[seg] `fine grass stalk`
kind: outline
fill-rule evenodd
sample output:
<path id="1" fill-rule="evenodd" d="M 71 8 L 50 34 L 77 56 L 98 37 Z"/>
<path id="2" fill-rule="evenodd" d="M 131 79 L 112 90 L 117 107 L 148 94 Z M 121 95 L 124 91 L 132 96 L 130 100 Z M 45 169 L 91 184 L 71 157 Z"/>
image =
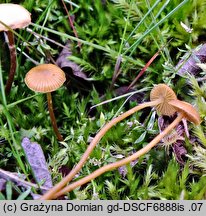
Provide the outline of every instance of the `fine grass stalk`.
<path id="1" fill-rule="evenodd" d="M 185 0 L 183 1 L 176 7 L 163 18 L 158 22 L 155 24 L 150 28 L 143 33 L 142 36 L 137 39 L 123 54 L 124 55 L 126 55 L 131 49 L 130 55 L 129 53 L 129 57 L 131 56 L 136 49 L 139 44 L 146 36 L 160 25 L 167 19 L 170 17 L 185 4 L 190 0 Z"/>
<path id="2" fill-rule="evenodd" d="M 17 143 L 17 142 L 14 136 L 14 127 L 11 116 L 10 115 L 7 109 L 7 102 L 5 94 L 3 79 L 2 74 L 2 70 L 0 65 L 0 82 L 1 94 L 3 105 L 3 113 L 6 117 L 10 133 L 13 144 L 10 142 L 10 138 L 8 141 L 10 145 L 12 152 L 18 163 L 24 174 L 27 176 L 27 173 L 24 164 L 22 160 L 18 149 L 16 145 Z M 1 66 L 1 62 L 0 64 Z M 3 123 L 2 121 L 1 123 Z"/>

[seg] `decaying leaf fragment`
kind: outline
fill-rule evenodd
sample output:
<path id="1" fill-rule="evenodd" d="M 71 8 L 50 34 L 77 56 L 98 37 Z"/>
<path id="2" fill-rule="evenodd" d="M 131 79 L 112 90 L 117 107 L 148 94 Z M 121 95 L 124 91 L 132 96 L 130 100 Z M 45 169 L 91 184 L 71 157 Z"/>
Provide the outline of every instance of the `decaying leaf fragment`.
<path id="1" fill-rule="evenodd" d="M 79 77 L 83 79 L 87 79 L 87 77 L 85 73 L 84 73 L 82 68 L 74 62 L 68 59 L 68 57 L 72 55 L 71 46 L 70 42 L 68 41 L 67 43 L 59 55 L 59 56 L 56 61 L 56 64 L 61 68 L 71 68 L 72 70 L 73 75 Z"/>
<path id="2" fill-rule="evenodd" d="M 199 63 L 204 63 L 206 60 L 206 44 L 205 44 L 198 46 L 196 49 L 192 50 L 192 52 L 190 56 L 189 55 L 188 57 L 189 53 L 186 53 L 178 63 L 176 67 L 178 71 L 177 73 L 181 76 L 183 76 L 188 73 L 193 75 L 197 75 L 201 70 L 201 68 L 196 64 Z"/>
<path id="3" fill-rule="evenodd" d="M 166 150 L 169 150 L 170 145 L 171 146 L 176 159 L 179 164 L 184 165 L 185 163 L 185 159 L 187 152 L 187 151 L 184 145 L 184 137 L 187 132 L 186 131 L 185 127 L 181 123 L 173 129 L 170 133 L 161 140 L 162 142 L 162 146 L 165 146 Z M 174 116 L 170 117 L 166 116 L 160 116 L 158 119 L 158 125 L 160 132 L 161 133 L 171 122 L 174 118 Z"/>
<path id="4" fill-rule="evenodd" d="M 13 182 L 16 186 L 21 187 L 22 187 L 27 190 L 29 190 L 31 195 L 33 198 L 34 199 L 38 199 L 40 195 L 33 192 L 32 189 L 32 188 L 37 190 L 39 189 L 43 192 L 45 192 L 50 189 L 49 188 L 43 187 L 39 187 L 39 185 L 26 181 L 25 178 L 26 178 L 25 175 L 18 173 L 6 171 L 0 168 L 0 191 L 2 191 L 6 189 L 6 185 L 7 181 L 9 181 Z"/>
<path id="5" fill-rule="evenodd" d="M 30 142 L 29 138 L 25 137 L 23 139 L 21 144 L 28 162 L 29 163 L 35 178 L 36 182 L 44 187 L 49 188 L 53 187 L 51 176 L 49 171 L 47 165 L 41 146 L 37 143 L 33 142 Z M 41 191 L 44 192 L 46 191 Z"/>

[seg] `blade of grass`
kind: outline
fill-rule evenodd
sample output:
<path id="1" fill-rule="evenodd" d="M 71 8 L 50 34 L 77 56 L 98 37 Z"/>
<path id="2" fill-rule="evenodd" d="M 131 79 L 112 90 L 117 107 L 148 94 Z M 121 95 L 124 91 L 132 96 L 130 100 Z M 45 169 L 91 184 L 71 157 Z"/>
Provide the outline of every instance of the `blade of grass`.
<path id="1" fill-rule="evenodd" d="M 6 184 L 6 194 L 7 200 L 12 200 L 12 184 L 9 180 Z"/>
<path id="2" fill-rule="evenodd" d="M 48 7 L 46 8 L 44 16 L 42 18 L 43 22 L 42 26 L 44 27 L 45 26 L 50 15 L 51 7 L 54 2 L 54 0 L 53 1 L 49 1 Z M 40 29 L 40 34 L 42 34 L 43 30 L 44 29 Z M 37 20 L 40 22 L 41 21 L 41 17 Z"/>
<path id="3" fill-rule="evenodd" d="M 131 56 L 139 44 L 143 39 L 144 38 L 155 29 L 160 25 L 167 19 L 170 17 L 185 4 L 190 0 L 185 0 L 183 1 L 176 7 L 163 18 L 149 29 L 144 32 L 141 37 L 138 38 L 135 43 L 134 43 L 122 54 L 126 55 L 130 50 L 132 50 L 130 54 L 129 53 L 129 57 Z"/>
<path id="4" fill-rule="evenodd" d="M 162 33 L 158 25 L 157 29 L 159 38 L 160 38 L 162 44 L 166 43 L 165 42 L 164 37 L 163 39 Z M 171 64 L 172 62 L 172 61 L 171 57 L 169 53 L 169 49 L 168 51 L 167 47 L 165 47 L 164 51 L 167 57 L 167 59 Z M 150 14 L 152 21 L 152 23 L 156 24 L 157 22 L 156 18 L 153 13 L 152 11 Z M 149 9 L 151 8 L 150 3 L 148 0 L 146 0 L 146 3 Z M 158 45 L 158 47 L 160 51 L 161 53 L 162 51 L 162 50 Z M 170 0 L 166 2 L 166 3 L 168 2 L 168 4 Z M 158 44 L 157 41 L 156 44 Z M 164 55 L 163 56 L 164 58 Z"/>
<path id="5" fill-rule="evenodd" d="M 80 6 L 79 6 L 73 2 L 68 0 L 63 0 L 66 2 L 77 8 L 80 8 Z"/>
<path id="6" fill-rule="evenodd" d="M 9 104 L 7 104 L 6 108 L 8 109 L 17 105 L 21 103 L 31 99 L 41 94 L 38 93 L 36 94 L 22 99 Z M 0 107 L 0 114 L 4 109 L 4 107 Z"/>
<path id="7" fill-rule="evenodd" d="M 169 42 L 160 48 L 152 57 L 146 64 L 136 77 L 129 86 L 128 85 L 127 91 L 132 88 L 137 81 L 144 73 L 153 61 L 154 61 L 161 51 L 162 50 L 166 47 L 165 46 L 173 39 L 169 40 Z"/>
<path id="8" fill-rule="evenodd" d="M 26 176 L 27 176 L 27 174 L 23 161 L 22 161 L 20 156 L 19 151 L 16 145 L 17 145 L 17 142 L 14 136 L 14 127 L 12 122 L 11 117 L 7 109 L 7 102 L 5 94 L 3 79 L 2 74 L 1 65 L 1 61 L 0 64 L 0 84 L 2 100 L 4 109 L 3 108 L 3 113 L 6 117 L 10 133 L 13 144 L 8 140 L 9 143 L 13 154 L 17 161 L 21 169 Z"/>
<path id="9" fill-rule="evenodd" d="M 130 34 L 126 40 L 127 43 L 129 40 L 133 35 L 139 27 L 144 21 L 147 17 L 152 11 L 161 1 L 162 0 L 157 0 L 154 4 L 148 11 L 141 19 L 140 21 Z"/>
<path id="10" fill-rule="evenodd" d="M 125 36 L 126 34 L 127 28 L 129 21 L 129 19 L 131 11 L 131 7 L 129 7 L 129 9 L 126 21 L 125 20 L 125 24 L 123 34 L 121 41 L 121 43 L 119 49 L 118 55 L 115 65 L 114 74 L 113 72 L 112 82 L 110 88 L 111 89 L 113 89 L 115 83 L 117 78 L 121 72 L 120 66 L 122 61 L 122 58 L 121 53 L 123 49 L 123 45 L 125 40 Z M 132 1 L 131 0 L 130 5 L 134 2 Z"/>
<path id="11" fill-rule="evenodd" d="M 132 92 L 127 93 L 116 97 L 102 102 L 92 106 L 90 109 L 90 110 L 98 106 L 109 103 L 110 102 L 120 99 L 124 97 L 130 96 L 128 97 L 130 97 L 137 93 L 147 91 L 151 88 L 146 87 L 144 88 L 143 88 L 139 90 Z"/>
<path id="12" fill-rule="evenodd" d="M 111 49 L 109 49 L 99 45 L 86 41 L 79 38 L 74 37 L 65 33 L 62 33 L 46 27 L 43 27 L 37 24 L 33 23 L 31 23 L 31 25 L 37 28 L 41 28 L 44 29 L 44 30 L 57 35 L 71 40 L 75 41 L 79 42 L 78 41 L 83 44 L 90 46 L 96 49 L 101 50 L 111 55 L 112 56 L 118 57 L 116 56 L 118 56 L 118 52 Z M 135 65 L 144 66 L 141 62 L 125 55 L 123 56 L 121 56 L 125 59 L 135 64 Z"/>

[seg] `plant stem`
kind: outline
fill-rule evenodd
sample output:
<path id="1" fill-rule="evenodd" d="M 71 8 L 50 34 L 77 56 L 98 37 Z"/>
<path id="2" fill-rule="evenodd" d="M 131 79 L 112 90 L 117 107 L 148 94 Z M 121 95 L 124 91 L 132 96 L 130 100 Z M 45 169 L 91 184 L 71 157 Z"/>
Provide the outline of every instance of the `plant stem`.
<path id="1" fill-rule="evenodd" d="M 5 89 L 6 94 L 8 95 L 10 93 L 16 70 L 17 63 L 16 62 L 16 53 L 14 37 L 13 32 L 9 31 L 7 33 L 8 38 L 8 42 L 10 54 L 10 70 L 8 78 Z"/>
<path id="2" fill-rule="evenodd" d="M 50 32 L 59 36 L 64 37 L 71 40 L 79 42 L 82 44 L 90 46 L 95 48 L 96 49 L 101 50 L 108 53 L 112 56 L 118 57 L 118 53 L 114 50 L 106 48 L 97 44 L 80 39 L 69 35 L 68 34 L 57 31 L 54 30 L 35 23 L 34 23 L 29 24 L 35 27 L 35 28 L 39 28 L 46 31 Z M 142 67 L 144 66 L 142 62 L 138 60 L 134 59 L 131 57 L 128 58 L 126 55 L 122 55 L 122 59 L 123 58 L 130 62 L 136 64 L 134 65 L 138 65 Z"/>
<path id="3" fill-rule="evenodd" d="M 111 128 L 116 124 L 122 120 L 133 114 L 138 111 L 146 107 L 153 106 L 154 106 L 162 102 L 161 98 L 160 100 L 152 101 L 153 102 L 148 102 L 138 105 L 117 117 L 113 119 L 104 126 L 96 135 L 84 153 L 77 165 L 73 168 L 69 174 L 65 177 L 57 184 L 40 198 L 43 200 L 47 199 L 51 199 L 55 194 L 56 193 L 63 188 L 66 184 L 70 182 L 77 172 L 79 172 L 81 168 L 82 168 L 90 154 L 100 140 L 110 128 Z"/>
<path id="4" fill-rule="evenodd" d="M 14 135 L 14 127 L 12 119 L 8 110 L 7 100 L 5 95 L 3 79 L 2 75 L 1 64 L 1 60 L 0 63 L 0 91 L 2 98 L 3 106 L 2 111 L 5 116 L 7 121 L 8 127 L 10 133 L 9 134 L 8 141 L 10 145 L 12 152 L 17 161 L 17 162 L 25 175 L 27 178 L 28 180 L 28 173 L 26 171 L 25 166 L 21 158 L 21 153 L 20 155 L 19 148 L 17 146 L 17 142 Z M 2 126 L 4 125 L 2 120 L 0 120 L 0 122 Z M 11 138 L 12 142 L 10 140 Z"/>
<path id="5" fill-rule="evenodd" d="M 47 99 L 49 112 L 51 121 L 53 128 L 58 140 L 61 141 L 63 141 L 64 140 L 58 129 L 55 116 L 54 114 L 52 100 L 51 92 L 48 92 L 47 95 Z"/>
<path id="6" fill-rule="evenodd" d="M 64 1 L 62 0 L 62 3 L 65 10 L 67 14 L 69 21 L 70 27 L 71 27 L 76 38 L 78 38 L 78 34 L 75 27 L 74 28 L 74 24 L 69 12 Z M 78 42 L 78 46 L 81 50 L 81 44 L 82 43 Z"/>
<path id="7" fill-rule="evenodd" d="M 135 160 L 141 156 L 147 153 L 152 148 L 159 143 L 160 140 L 165 136 L 176 126 L 177 126 L 182 119 L 183 118 L 183 114 L 179 114 L 175 120 L 161 133 L 154 138 L 149 144 L 132 155 L 121 160 L 104 166 L 98 169 L 89 175 L 67 186 L 53 196 L 53 198 L 56 198 L 66 193 L 71 191 L 76 188 L 88 182 L 89 182 L 102 174 L 106 172 L 122 166 L 131 162 Z"/>

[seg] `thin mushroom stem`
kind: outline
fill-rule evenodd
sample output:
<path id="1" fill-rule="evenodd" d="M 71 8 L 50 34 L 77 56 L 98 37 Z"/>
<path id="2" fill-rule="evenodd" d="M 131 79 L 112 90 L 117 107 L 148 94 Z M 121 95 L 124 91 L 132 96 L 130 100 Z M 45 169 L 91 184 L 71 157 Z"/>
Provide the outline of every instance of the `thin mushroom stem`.
<path id="1" fill-rule="evenodd" d="M 58 129 L 55 116 L 54 114 L 52 100 L 51 92 L 48 92 L 47 95 L 47 99 L 49 112 L 51 121 L 53 128 L 58 140 L 61 141 L 63 141 L 64 140 Z"/>
<path id="2" fill-rule="evenodd" d="M 183 114 L 179 114 L 175 120 L 162 132 L 153 139 L 149 144 L 132 155 L 125 158 L 121 160 L 104 166 L 98 169 L 89 175 L 67 186 L 58 192 L 53 196 L 53 199 L 58 197 L 66 193 L 71 191 L 80 186 L 88 182 L 89 182 L 102 174 L 106 172 L 122 166 L 131 162 L 135 160 L 141 156 L 145 154 L 156 145 L 159 143 L 161 139 L 165 137 L 175 126 L 177 126 L 182 119 L 183 118 Z"/>
<path id="3" fill-rule="evenodd" d="M 96 135 L 84 153 L 77 165 L 72 169 L 70 173 L 66 176 L 57 184 L 41 197 L 42 200 L 51 199 L 52 199 L 55 194 L 56 193 L 60 190 L 67 184 L 72 180 L 76 173 L 78 173 L 85 163 L 90 154 L 95 147 L 103 136 L 105 135 L 107 131 L 119 122 L 124 119 L 138 111 L 144 108 L 157 105 L 162 102 L 162 99 L 161 99 L 153 101 L 149 102 L 148 102 L 138 105 L 124 113 L 113 119 L 104 126 Z"/>
<path id="4" fill-rule="evenodd" d="M 8 40 L 8 44 L 10 53 L 10 70 L 8 78 L 5 89 L 6 94 L 8 95 L 10 93 L 16 70 L 17 63 L 16 62 L 16 55 L 15 42 L 13 32 L 9 31 L 7 33 Z"/>

